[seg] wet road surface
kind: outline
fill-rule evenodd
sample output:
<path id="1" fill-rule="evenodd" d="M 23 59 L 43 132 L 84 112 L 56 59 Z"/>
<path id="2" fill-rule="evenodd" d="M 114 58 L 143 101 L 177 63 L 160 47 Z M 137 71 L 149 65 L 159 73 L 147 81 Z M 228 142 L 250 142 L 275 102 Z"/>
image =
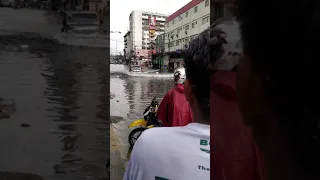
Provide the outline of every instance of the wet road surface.
<path id="1" fill-rule="evenodd" d="M 132 74 L 128 73 L 128 68 L 123 65 L 118 65 L 110 64 L 110 92 L 114 94 L 114 98 L 110 100 L 110 114 L 111 118 L 112 128 L 115 132 L 117 139 L 118 137 L 119 144 L 115 145 L 118 149 L 118 151 L 114 150 L 111 150 L 111 164 L 116 164 L 115 166 L 120 169 L 119 163 L 123 163 L 127 157 L 127 152 L 129 147 L 128 138 L 129 133 L 133 130 L 128 128 L 129 124 L 135 120 L 143 117 L 142 114 L 145 109 L 147 105 L 149 105 L 154 96 L 156 96 L 159 102 L 160 102 L 169 89 L 173 87 L 173 74 Z M 121 178 L 123 172 L 115 171 L 117 172 L 111 171 L 118 175 L 118 177 L 113 177 L 117 180 Z"/>
<path id="2" fill-rule="evenodd" d="M 109 63 L 107 59 L 109 55 L 108 50 L 103 48 L 90 48 L 65 46 L 52 41 L 39 38 L 38 34 L 52 35 L 59 32 L 60 27 L 56 24 L 57 20 L 53 17 L 41 11 L 33 11 L 25 9 L 18 10 L 14 14 L 12 9 L 0 8 L 0 80 L 1 84 L 0 97 L 15 99 L 17 111 L 8 119 L 0 120 L 0 140 L 1 144 L 0 155 L 0 171 L 28 172 L 40 175 L 45 179 L 66 179 L 70 180 L 77 179 L 98 179 L 107 176 L 105 165 L 109 157 L 109 117 Z M 31 127 L 21 127 L 20 123 L 28 123 Z"/>

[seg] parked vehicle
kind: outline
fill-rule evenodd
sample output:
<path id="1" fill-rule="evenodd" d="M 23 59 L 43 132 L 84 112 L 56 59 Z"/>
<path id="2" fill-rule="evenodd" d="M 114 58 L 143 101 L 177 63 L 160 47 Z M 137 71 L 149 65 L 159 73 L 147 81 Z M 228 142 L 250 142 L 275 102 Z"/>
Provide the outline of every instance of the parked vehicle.
<path id="1" fill-rule="evenodd" d="M 139 73 L 143 72 L 142 71 L 142 67 L 139 65 L 134 65 L 130 66 L 130 72 Z"/>
<path id="2" fill-rule="evenodd" d="M 12 0 L 0 0 L 0 6 L 3 7 L 12 7 Z"/>
<path id="3" fill-rule="evenodd" d="M 71 31 L 77 33 L 87 33 L 98 32 L 99 30 L 100 23 L 98 14 L 95 12 L 82 11 L 78 12 L 62 12 L 60 13 L 63 17 L 61 32 L 66 32 Z"/>
<path id="4" fill-rule="evenodd" d="M 20 7 L 21 1 L 19 0 L 13 0 L 12 8 L 13 7 L 15 9 L 19 9 Z"/>

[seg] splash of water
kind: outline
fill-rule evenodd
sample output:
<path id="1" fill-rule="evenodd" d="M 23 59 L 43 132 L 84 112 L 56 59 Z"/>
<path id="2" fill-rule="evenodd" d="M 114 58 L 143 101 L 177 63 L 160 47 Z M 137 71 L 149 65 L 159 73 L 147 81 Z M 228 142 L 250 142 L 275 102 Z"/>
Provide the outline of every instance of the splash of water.
<path id="1" fill-rule="evenodd" d="M 138 73 L 133 72 L 129 72 L 129 68 L 128 67 L 124 65 L 114 64 L 110 64 L 110 73 L 113 74 L 124 74 L 129 76 L 138 77 L 144 77 L 161 78 L 172 78 L 173 76 L 173 74 L 171 73 L 157 73 L 151 70 L 151 71 L 144 72 Z"/>

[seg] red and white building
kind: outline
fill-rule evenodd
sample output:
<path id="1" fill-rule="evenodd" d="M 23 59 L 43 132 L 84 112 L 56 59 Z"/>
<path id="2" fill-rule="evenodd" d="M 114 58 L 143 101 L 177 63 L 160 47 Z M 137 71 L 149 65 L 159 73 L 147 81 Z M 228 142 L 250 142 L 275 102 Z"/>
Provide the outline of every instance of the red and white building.
<path id="1" fill-rule="evenodd" d="M 129 27 L 130 37 L 129 35 L 125 37 L 125 41 L 126 47 L 125 51 L 127 52 L 126 57 L 136 57 L 142 62 L 150 61 L 153 53 L 155 53 L 155 48 L 154 50 L 155 44 L 156 36 L 165 32 L 165 23 L 167 16 L 163 14 L 156 13 L 136 10 L 132 11 L 129 17 Z"/>
<path id="2" fill-rule="evenodd" d="M 165 34 L 165 53 L 169 55 L 169 69 L 173 69 L 179 67 L 183 65 L 183 59 L 181 55 L 181 51 L 189 47 L 189 43 L 200 33 L 202 32 L 210 26 L 210 21 L 213 21 L 218 18 L 225 16 L 233 16 L 235 11 L 235 0 L 191 0 L 189 3 L 182 7 L 174 13 L 168 17 L 166 21 Z"/>
<path id="3" fill-rule="evenodd" d="M 187 4 L 168 17 L 166 21 L 165 32 L 165 53 L 169 55 L 170 58 L 169 69 L 172 70 L 177 67 L 183 66 L 183 59 L 181 56 L 181 51 L 189 47 L 189 42 L 194 39 L 197 35 L 206 29 L 210 27 L 210 0 L 193 0 Z"/>

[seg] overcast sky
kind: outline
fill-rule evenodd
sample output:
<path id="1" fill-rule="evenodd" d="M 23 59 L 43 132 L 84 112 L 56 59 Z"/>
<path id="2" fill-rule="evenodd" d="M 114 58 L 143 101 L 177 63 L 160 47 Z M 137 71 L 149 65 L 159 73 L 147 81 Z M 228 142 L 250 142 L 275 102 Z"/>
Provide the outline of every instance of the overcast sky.
<path id="1" fill-rule="evenodd" d="M 123 40 L 124 35 L 127 31 L 129 27 L 129 16 L 132 11 L 135 10 L 154 12 L 170 15 L 172 14 L 183 6 L 192 0 L 111 0 L 110 3 L 110 31 L 118 31 L 122 32 L 121 34 L 115 33 L 111 33 L 110 36 L 111 41 L 110 42 L 110 52 L 113 54 L 118 54 L 115 52 L 123 52 L 124 45 Z"/>

